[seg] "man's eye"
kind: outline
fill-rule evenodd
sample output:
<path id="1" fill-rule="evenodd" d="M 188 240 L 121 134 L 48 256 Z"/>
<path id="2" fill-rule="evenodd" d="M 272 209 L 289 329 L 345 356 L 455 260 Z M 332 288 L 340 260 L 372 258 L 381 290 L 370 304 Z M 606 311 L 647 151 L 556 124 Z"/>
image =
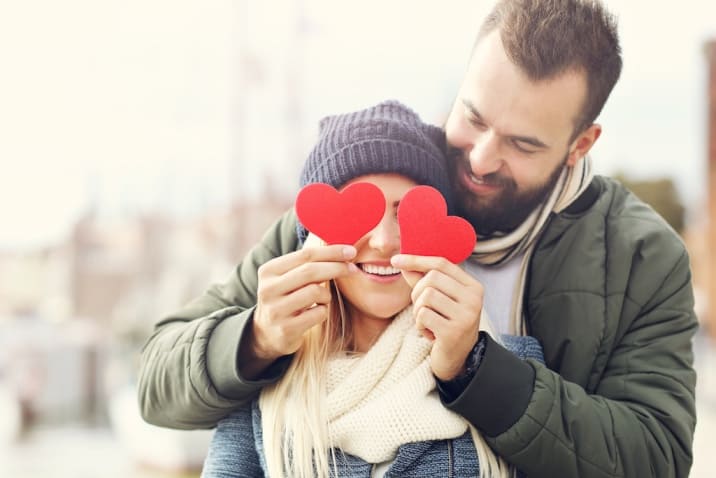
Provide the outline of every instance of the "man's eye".
<path id="1" fill-rule="evenodd" d="M 537 152 L 533 147 L 532 145 L 529 145 L 520 141 L 513 141 L 513 146 L 519 151 L 526 154 L 531 154 Z"/>
<path id="2" fill-rule="evenodd" d="M 467 113 L 469 114 L 466 114 L 467 119 L 470 124 L 478 128 L 484 128 L 485 126 L 484 122 L 479 118 L 472 115 L 473 114 Z"/>

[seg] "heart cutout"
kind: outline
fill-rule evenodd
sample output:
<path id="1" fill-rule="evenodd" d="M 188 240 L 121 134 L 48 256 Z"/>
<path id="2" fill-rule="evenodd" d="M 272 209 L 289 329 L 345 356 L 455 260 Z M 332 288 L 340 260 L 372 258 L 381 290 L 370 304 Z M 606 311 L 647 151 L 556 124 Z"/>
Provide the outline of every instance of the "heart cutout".
<path id="1" fill-rule="evenodd" d="M 384 196 L 381 190 L 375 184 L 364 182 L 356 182 L 339 191 L 327 184 L 321 183 L 313 183 L 302 188 L 296 199 L 295 208 L 297 216 L 306 229 L 319 237 L 328 244 L 345 244 L 352 245 L 367 233 L 377 226 L 383 217 L 386 205 Z"/>
<path id="2" fill-rule="evenodd" d="M 447 215 L 447 206 L 445 200 L 439 191 L 429 186 L 414 186 L 401 200 L 397 211 L 401 240 L 401 253 L 428 256 L 441 256 L 456 264 L 465 260 L 472 252 L 476 243 L 476 234 L 469 222 L 460 217 Z"/>

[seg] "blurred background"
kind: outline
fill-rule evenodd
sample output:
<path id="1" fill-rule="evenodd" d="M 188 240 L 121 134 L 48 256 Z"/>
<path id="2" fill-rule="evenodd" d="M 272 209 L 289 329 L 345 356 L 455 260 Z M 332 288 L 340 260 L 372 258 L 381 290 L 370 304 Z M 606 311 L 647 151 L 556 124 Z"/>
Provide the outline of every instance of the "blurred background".
<path id="1" fill-rule="evenodd" d="M 213 281 L 223 280 L 270 223 L 292 203 L 302 162 L 316 137 L 318 120 L 324 115 L 359 108 L 393 97 L 413 107 L 427 121 L 441 125 L 456 94 L 477 28 L 493 1 L 453 0 L 449 2 L 289 0 L 250 2 L 246 0 L 87 0 L 0 2 L 0 446 L 0 477 L 198 477 L 211 432 L 162 430 L 143 423 L 137 410 L 135 388 L 138 353 L 155 320 L 200 293 Z M 716 243 L 716 70 L 716 4 L 711 0 L 686 0 L 678 3 L 643 0 L 606 0 L 619 19 L 625 64 L 623 74 L 599 120 L 605 130 L 592 152 L 598 173 L 617 176 L 660 212 L 683 237 L 691 253 L 701 330 L 695 339 L 699 414 L 692 476 L 712 476 L 716 460 L 707 444 L 716 437 L 716 284 L 716 257 L 706 245 Z"/>

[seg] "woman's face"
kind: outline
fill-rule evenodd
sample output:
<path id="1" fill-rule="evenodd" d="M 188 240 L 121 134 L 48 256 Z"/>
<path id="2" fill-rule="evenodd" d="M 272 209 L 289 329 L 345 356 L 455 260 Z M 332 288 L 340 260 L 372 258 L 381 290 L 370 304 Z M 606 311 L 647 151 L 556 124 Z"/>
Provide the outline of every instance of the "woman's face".
<path id="1" fill-rule="evenodd" d="M 399 174 L 376 174 L 357 177 L 344 186 L 356 182 L 370 182 L 382 190 L 386 201 L 385 213 L 380 223 L 356 242 L 357 254 L 354 261 L 361 271 L 336 280 L 337 286 L 346 300 L 352 323 L 357 329 L 363 325 L 371 328 L 371 324 L 380 329 L 388 325 L 388 320 L 410 304 L 411 290 L 399 271 L 390 265 L 390 258 L 400 252 L 400 235 L 397 217 L 397 211 L 400 200 L 417 182 Z"/>

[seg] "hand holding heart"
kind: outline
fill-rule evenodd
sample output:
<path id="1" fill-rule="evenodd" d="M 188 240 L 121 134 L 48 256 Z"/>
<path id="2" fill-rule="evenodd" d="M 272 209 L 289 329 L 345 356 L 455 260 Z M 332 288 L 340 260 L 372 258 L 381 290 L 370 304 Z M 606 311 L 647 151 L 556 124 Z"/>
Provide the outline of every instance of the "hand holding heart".
<path id="1" fill-rule="evenodd" d="M 401 255 L 393 257 L 392 264 L 403 271 L 403 276 L 413 289 L 411 295 L 416 326 L 428 338 L 434 340 L 431 352 L 431 365 L 434 375 L 443 381 L 450 380 L 462 372 L 467 356 L 477 340 L 482 309 L 483 295 L 482 285 L 456 265 L 471 254 L 477 237 L 472 226 L 462 218 L 446 215 L 447 207 L 441 195 L 435 190 L 426 186 L 419 186 L 409 191 L 401 201 L 398 212 L 401 235 Z"/>
<path id="2" fill-rule="evenodd" d="M 431 352 L 431 367 L 434 375 L 441 380 L 445 381 L 453 379 L 463 371 L 466 358 L 477 341 L 483 304 L 483 286 L 458 266 L 442 257 L 431 257 L 402 254 L 392 257 L 391 264 L 403 271 L 403 276 L 412 288 L 411 297 L 416 326 L 427 338 L 434 340 Z"/>
<path id="3" fill-rule="evenodd" d="M 272 363 L 282 356 L 294 353 L 301 344 L 303 335 L 309 329 L 327 318 L 327 305 L 331 299 L 330 291 L 323 285 L 326 281 L 349 274 L 358 270 L 354 263 L 349 262 L 356 254 L 355 247 L 342 245 L 330 245 L 309 247 L 272 259 L 258 268 L 257 304 L 253 316 L 251 331 L 244 335 L 244 343 L 240 348 L 242 355 L 238 362 L 245 365 L 241 368 L 242 375 L 249 379 L 255 379 Z"/>

